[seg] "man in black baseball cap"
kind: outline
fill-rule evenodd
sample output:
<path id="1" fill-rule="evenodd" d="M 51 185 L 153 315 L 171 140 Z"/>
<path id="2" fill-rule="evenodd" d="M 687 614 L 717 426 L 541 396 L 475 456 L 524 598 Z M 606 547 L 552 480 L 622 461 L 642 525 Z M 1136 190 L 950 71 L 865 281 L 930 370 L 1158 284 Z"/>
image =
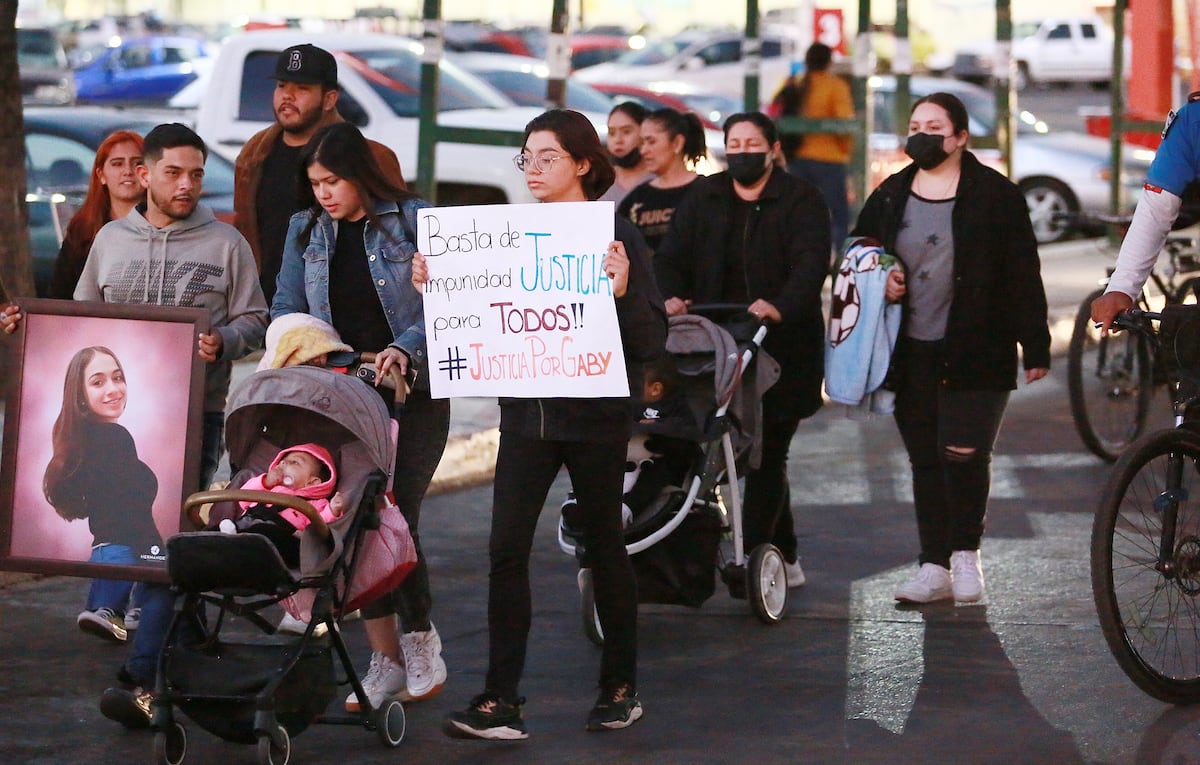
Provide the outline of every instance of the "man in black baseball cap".
<path id="1" fill-rule="evenodd" d="M 310 44 L 300 44 L 286 49 L 279 55 L 272 79 L 279 81 L 316 84 L 328 89 L 338 89 L 336 59 L 329 52 Z"/>
<path id="2" fill-rule="evenodd" d="M 300 152 L 314 133 L 322 126 L 343 120 L 337 109 L 339 92 L 336 58 L 329 52 L 311 44 L 298 44 L 280 52 L 270 78 L 277 81 L 272 97 L 275 123 L 249 138 L 239 154 L 235 169 L 234 224 L 250 244 L 259 268 L 260 284 L 269 305 L 273 297 L 290 216 L 301 209 L 299 193 Z M 392 149 L 369 140 L 376 163 L 382 171 L 399 186 L 405 186 L 399 163 Z"/>

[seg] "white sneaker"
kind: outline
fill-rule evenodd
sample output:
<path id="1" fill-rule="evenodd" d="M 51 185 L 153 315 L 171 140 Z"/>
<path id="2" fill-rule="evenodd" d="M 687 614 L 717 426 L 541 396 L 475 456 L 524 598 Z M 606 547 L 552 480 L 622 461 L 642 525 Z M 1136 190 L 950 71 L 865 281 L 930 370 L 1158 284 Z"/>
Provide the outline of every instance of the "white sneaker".
<path id="1" fill-rule="evenodd" d="M 960 550 L 952 553 L 950 561 L 953 582 L 952 587 L 954 599 L 958 602 L 971 603 L 979 601 L 984 596 L 985 588 L 981 565 L 979 550 Z"/>
<path id="2" fill-rule="evenodd" d="M 404 633 L 399 636 L 405 664 L 407 691 L 412 700 L 417 701 L 432 697 L 441 691 L 447 678 L 447 671 L 445 663 L 441 656 L 442 645 L 435 627 L 431 624 L 429 631 Z"/>
<path id="3" fill-rule="evenodd" d="M 806 582 L 806 577 L 798 559 L 792 563 L 785 563 L 784 567 L 788 588 L 797 588 L 803 586 Z"/>
<path id="4" fill-rule="evenodd" d="M 899 601 L 913 603 L 926 603 L 953 598 L 951 574 L 949 570 L 939 565 L 931 563 L 925 563 L 920 568 L 914 578 L 901 586 L 895 591 L 894 598 Z"/>
<path id="5" fill-rule="evenodd" d="M 365 693 L 373 708 L 379 708 L 386 699 L 393 698 L 406 701 L 406 669 L 380 652 L 374 652 L 371 657 L 368 671 L 361 681 Z M 360 712 L 361 708 L 357 694 L 352 690 L 345 701 L 345 709 L 350 712 Z"/>
<path id="6" fill-rule="evenodd" d="M 290 613 L 285 612 L 277 627 L 278 632 L 302 635 L 307 631 L 309 624 L 294 617 Z M 313 631 L 314 637 L 319 637 L 327 633 L 327 626 L 323 623 L 318 623 Z"/>

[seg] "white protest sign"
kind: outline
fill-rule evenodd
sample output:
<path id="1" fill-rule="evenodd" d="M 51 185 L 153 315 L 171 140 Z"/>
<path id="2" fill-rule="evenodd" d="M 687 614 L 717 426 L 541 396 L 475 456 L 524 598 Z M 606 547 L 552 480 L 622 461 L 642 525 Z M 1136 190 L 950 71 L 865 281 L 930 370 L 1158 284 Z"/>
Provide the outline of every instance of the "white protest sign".
<path id="1" fill-rule="evenodd" d="M 427 258 L 429 280 L 423 292 L 431 392 L 435 398 L 475 396 L 538 397 L 597 397 L 629 395 L 629 390 L 611 283 L 601 265 L 614 233 L 614 207 L 611 201 L 425 208 L 418 213 L 417 249 Z"/>

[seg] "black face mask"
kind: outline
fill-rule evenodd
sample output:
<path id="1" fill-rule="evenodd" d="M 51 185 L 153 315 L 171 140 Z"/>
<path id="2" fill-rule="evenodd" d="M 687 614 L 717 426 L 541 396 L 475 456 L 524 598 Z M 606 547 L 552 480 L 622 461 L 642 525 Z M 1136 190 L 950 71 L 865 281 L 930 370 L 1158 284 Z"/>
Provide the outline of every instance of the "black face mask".
<path id="1" fill-rule="evenodd" d="M 630 169 L 635 167 L 641 162 L 642 158 L 639 148 L 636 147 L 627 154 L 619 157 L 610 153 L 610 158 L 613 165 L 625 169 Z"/>
<path id="2" fill-rule="evenodd" d="M 751 186 L 762 178 L 768 170 L 766 159 L 768 155 L 767 152 L 742 152 L 726 154 L 729 175 L 736 181 L 744 186 Z"/>
<path id="3" fill-rule="evenodd" d="M 919 169 L 932 170 L 946 160 L 949 155 L 943 147 L 945 136 L 925 133 L 914 133 L 908 137 L 905 147 L 905 153 L 912 159 Z"/>

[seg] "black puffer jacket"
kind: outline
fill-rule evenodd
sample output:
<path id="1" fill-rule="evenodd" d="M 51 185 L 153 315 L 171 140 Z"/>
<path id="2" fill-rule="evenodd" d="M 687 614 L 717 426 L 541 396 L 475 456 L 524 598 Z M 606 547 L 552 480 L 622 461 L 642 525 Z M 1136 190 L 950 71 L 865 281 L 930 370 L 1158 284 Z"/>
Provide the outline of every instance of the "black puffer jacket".
<path id="1" fill-rule="evenodd" d="M 1018 365 L 1016 345 L 1021 344 L 1025 369 L 1050 367 L 1050 343 L 1046 303 L 1035 236 L 1025 200 L 1019 188 L 1001 174 L 981 164 L 973 154 L 964 151 L 960 179 L 952 216 L 954 247 L 953 295 L 946 329 L 942 384 L 959 390 L 1009 390 L 1015 388 Z M 895 253 L 895 244 L 916 170 L 913 164 L 885 180 L 867 200 L 851 235 L 877 238 L 888 253 Z"/>
<path id="2" fill-rule="evenodd" d="M 823 378 L 824 323 L 820 293 L 828 272 L 831 247 L 828 209 L 817 188 L 776 167 L 752 207 L 743 234 L 747 256 L 745 266 L 746 292 L 751 298 L 768 300 L 781 313 L 782 323 L 771 327 L 763 347 L 780 362 L 782 375 L 779 384 L 801 399 L 799 409 L 804 417 L 813 414 L 821 405 L 820 388 Z M 706 303 L 724 302 L 726 261 L 736 196 L 730 175 L 722 173 L 696 180 L 674 214 L 670 230 L 655 253 L 654 264 L 662 295 Z"/>
<path id="3" fill-rule="evenodd" d="M 501 431 L 546 440 L 589 442 L 627 441 L 632 435 L 634 419 L 631 413 L 630 397 L 602 398 L 544 398 L 534 399 L 500 398 Z M 615 301 L 627 373 L 631 392 L 640 397 L 643 385 L 642 363 L 656 358 L 665 352 L 667 321 L 663 301 L 650 266 L 650 251 L 638 230 L 627 219 L 616 217 L 615 238 L 624 243 L 630 262 L 630 271 L 626 293 Z"/>

